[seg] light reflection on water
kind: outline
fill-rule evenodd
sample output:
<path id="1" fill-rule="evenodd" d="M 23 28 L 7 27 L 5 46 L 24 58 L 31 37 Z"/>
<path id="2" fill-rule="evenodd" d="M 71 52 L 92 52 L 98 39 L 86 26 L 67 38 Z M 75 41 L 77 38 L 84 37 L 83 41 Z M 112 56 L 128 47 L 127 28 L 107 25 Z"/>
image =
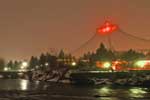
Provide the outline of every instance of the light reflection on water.
<path id="1" fill-rule="evenodd" d="M 107 86 L 103 86 L 101 87 L 100 87 L 96 89 L 95 90 L 95 91 L 99 97 L 102 97 L 100 100 L 103 100 L 102 98 L 104 98 L 104 100 L 126 100 L 127 99 L 129 100 L 135 98 L 141 98 L 140 100 L 142 100 L 142 98 L 148 98 L 150 99 L 150 95 L 149 88 L 133 87 L 117 87 Z M 122 99 L 119 99 L 120 98 Z"/>
<path id="2" fill-rule="evenodd" d="M 20 86 L 21 90 L 27 90 L 28 88 L 29 81 L 25 80 L 20 80 Z"/>
<path id="3" fill-rule="evenodd" d="M 93 97 L 97 98 L 94 100 L 133 100 L 132 98 L 141 98 L 139 99 L 137 100 L 144 100 L 142 98 L 146 97 L 150 97 L 150 88 L 134 87 L 126 87 L 108 86 L 104 86 L 92 87 L 68 85 L 60 84 L 42 83 L 38 81 L 36 82 L 30 82 L 27 80 L 13 79 L 1 79 L 0 82 L 0 90 L 35 90 L 46 90 L 50 93 L 59 95 L 63 95 L 71 97 L 71 96 L 80 97 L 85 97 L 90 96 L 88 97 Z M 99 97 L 95 97 L 96 94 Z"/>
<path id="4" fill-rule="evenodd" d="M 98 93 L 102 96 L 111 95 L 112 91 L 112 89 L 107 86 L 103 86 L 105 87 L 100 87 L 102 88 L 98 89 Z"/>
<path id="5" fill-rule="evenodd" d="M 129 89 L 129 95 L 132 97 L 144 97 L 144 95 L 148 92 L 146 90 L 148 89 L 144 88 L 138 88 L 137 87 Z"/>
<path id="6" fill-rule="evenodd" d="M 0 90 L 32 90 L 45 89 L 42 87 L 45 87 L 45 84 L 41 83 L 37 81 L 35 82 L 31 82 L 27 80 L 19 79 L 0 79 Z"/>

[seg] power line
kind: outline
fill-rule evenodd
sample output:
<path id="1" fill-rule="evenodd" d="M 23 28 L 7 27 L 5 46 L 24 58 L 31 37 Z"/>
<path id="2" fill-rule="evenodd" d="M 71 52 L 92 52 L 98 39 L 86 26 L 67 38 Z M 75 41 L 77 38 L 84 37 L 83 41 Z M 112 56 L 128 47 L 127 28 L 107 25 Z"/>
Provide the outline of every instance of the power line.
<path id="1" fill-rule="evenodd" d="M 147 42 L 150 42 L 150 39 L 147 39 L 143 38 L 130 34 L 126 32 L 121 29 L 119 29 L 120 32 L 125 35 L 133 38 Z"/>
<path id="2" fill-rule="evenodd" d="M 87 45 L 87 43 L 88 45 L 90 41 L 91 41 L 96 37 L 97 33 L 96 32 L 93 36 L 84 43 L 81 45 L 76 49 L 72 52 L 72 54 L 79 50 L 83 47 Z"/>
<path id="3" fill-rule="evenodd" d="M 147 42 L 150 42 L 150 39 L 147 39 L 136 36 L 126 32 L 119 28 L 118 32 L 119 30 L 121 34 L 122 32 L 123 35 L 131 37 L 136 39 L 139 40 Z M 97 35 L 97 34 L 96 32 L 93 36 L 84 43 L 81 45 L 71 53 L 73 54 L 85 46 L 89 44 L 89 42 L 93 40 Z M 112 46 L 110 37 L 108 37 L 108 41 L 110 46 L 111 49 L 112 47 Z"/>

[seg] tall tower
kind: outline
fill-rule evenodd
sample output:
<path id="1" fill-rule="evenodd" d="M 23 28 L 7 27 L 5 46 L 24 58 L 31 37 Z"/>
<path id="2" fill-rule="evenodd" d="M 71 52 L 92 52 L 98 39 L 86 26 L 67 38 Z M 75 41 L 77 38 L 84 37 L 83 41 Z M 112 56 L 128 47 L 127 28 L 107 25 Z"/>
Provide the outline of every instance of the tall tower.
<path id="1" fill-rule="evenodd" d="M 97 28 L 97 32 L 95 32 L 101 35 L 106 35 L 108 39 L 109 48 L 112 50 L 114 50 L 113 46 L 112 45 L 111 37 L 111 33 L 117 30 L 118 28 L 118 26 L 114 24 L 109 21 L 105 21 L 105 23 L 101 26 Z"/>

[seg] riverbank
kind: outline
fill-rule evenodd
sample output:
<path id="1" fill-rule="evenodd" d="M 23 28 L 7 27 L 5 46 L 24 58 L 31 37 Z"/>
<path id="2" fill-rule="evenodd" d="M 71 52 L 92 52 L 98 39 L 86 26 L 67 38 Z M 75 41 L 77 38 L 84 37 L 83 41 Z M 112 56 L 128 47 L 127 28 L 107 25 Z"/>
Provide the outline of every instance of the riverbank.
<path id="1" fill-rule="evenodd" d="M 45 71 L 37 70 L 32 72 L 32 75 L 30 80 L 33 81 L 50 82 L 57 83 L 70 84 L 87 85 L 114 85 L 131 86 L 145 86 L 150 87 L 150 71 L 133 71 L 115 72 L 110 72 L 92 71 L 69 71 L 65 69 L 61 70 Z"/>
<path id="2" fill-rule="evenodd" d="M 98 85 L 104 85 L 102 84 L 109 85 L 114 85 L 131 86 L 146 86 L 150 87 L 150 71 L 133 71 L 129 72 L 95 72 L 97 73 L 93 72 L 82 72 L 72 73 L 70 76 L 72 81 L 76 84 Z"/>

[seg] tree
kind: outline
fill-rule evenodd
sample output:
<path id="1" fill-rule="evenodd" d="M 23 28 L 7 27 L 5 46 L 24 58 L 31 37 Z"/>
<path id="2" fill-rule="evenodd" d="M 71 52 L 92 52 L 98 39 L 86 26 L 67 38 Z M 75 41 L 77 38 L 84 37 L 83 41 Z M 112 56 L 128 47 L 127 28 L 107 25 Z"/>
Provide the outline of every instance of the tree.
<path id="1" fill-rule="evenodd" d="M 37 57 L 32 56 L 29 63 L 30 69 L 35 69 L 35 67 L 39 65 L 39 62 Z"/>
<path id="2" fill-rule="evenodd" d="M 0 58 L 0 70 L 4 70 L 5 64 L 5 60 L 2 58 Z"/>
<path id="3" fill-rule="evenodd" d="M 51 69 L 53 69 L 57 68 L 58 65 L 56 64 L 58 64 L 57 59 L 57 57 L 55 56 L 51 56 L 50 65 Z"/>
<path id="4" fill-rule="evenodd" d="M 46 55 L 46 61 L 50 66 L 51 58 L 52 60 L 52 55 L 48 53 Z"/>
<path id="5" fill-rule="evenodd" d="M 149 59 L 150 59 L 150 52 L 146 53 L 146 58 Z"/>
<path id="6" fill-rule="evenodd" d="M 45 67 L 45 64 L 47 60 L 46 57 L 46 55 L 42 53 L 40 56 L 39 63 L 41 67 Z"/>
<path id="7" fill-rule="evenodd" d="M 16 70 L 20 69 L 21 65 L 21 62 L 20 62 L 16 60 L 15 59 L 13 66 L 14 67 L 11 69 Z"/>
<path id="8" fill-rule="evenodd" d="M 13 61 L 11 60 L 7 63 L 7 67 L 10 69 L 14 68 L 13 67 Z"/>
<path id="9" fill-rule="evenodd" d="M 122 60 L 130 61 L 134 61 L 144 57 L 146 56 L 142 53 L 139 53 L 131 49 L 127 51 L 122 54 L 121 57 Z"/>
<path id="10" fill-rule="evenodd" d="M 108 50 L 108 54 L 109 60 L 111 60 L 112 61 L 117 59 L 117 58 L 115 54 L 112 50 Z"/>
<path id="11" fill-rule="evenodd" d="M 62 49 L 59 53 L 58 58 L 60 59 L 64 59 L 65 58 L 65 54 L 63 50 Z"/>
<path id="12" fill-rule="evenodd" d="M 48 64 L 48 66 L 47 67 L 51 69 L 55 68 L 57 65 L 57 57 L 55 56 L 50 55 L 52 54 L 47 53 L 46 56 L 46 61 Z"/>
<path id="13" fill-rule="evenodd" d="M 105 47 L 103 43 L 101 43 L 99 48 L 96 50 L 95 59 L 95 60 L 102 61 L 106 61 L 111 60 L 110 57 L 111 52 L 108 51 Z"/>

